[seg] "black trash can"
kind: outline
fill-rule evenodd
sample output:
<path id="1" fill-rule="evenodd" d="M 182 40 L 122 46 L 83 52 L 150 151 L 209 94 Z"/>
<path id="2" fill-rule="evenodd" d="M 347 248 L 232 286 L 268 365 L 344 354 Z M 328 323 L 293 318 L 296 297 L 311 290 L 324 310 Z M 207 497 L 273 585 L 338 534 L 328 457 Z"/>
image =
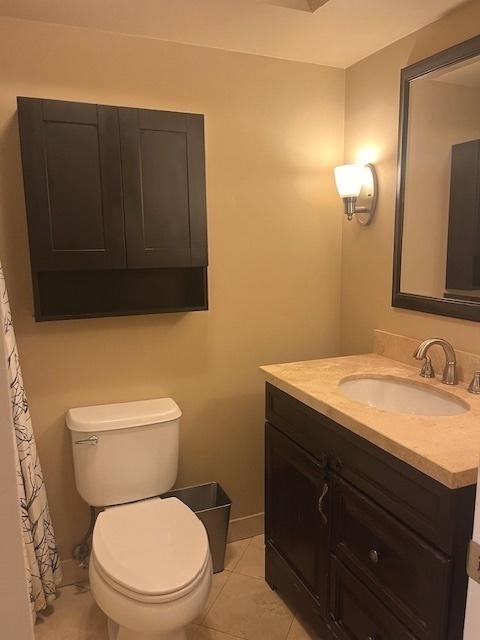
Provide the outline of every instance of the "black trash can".
<path id="1" fill-rule="evenodd" d="M 224 565 L 226 545 L 231 505 L 231 501 L 227 494 L 217 482 L 212 482 L 204 484 L 173 490 L 162 495 L 162 497 L 176 497 L 189 507 L 199 518 L 203 522 L 208 535 L 214 573 L 223 571 Z"/>

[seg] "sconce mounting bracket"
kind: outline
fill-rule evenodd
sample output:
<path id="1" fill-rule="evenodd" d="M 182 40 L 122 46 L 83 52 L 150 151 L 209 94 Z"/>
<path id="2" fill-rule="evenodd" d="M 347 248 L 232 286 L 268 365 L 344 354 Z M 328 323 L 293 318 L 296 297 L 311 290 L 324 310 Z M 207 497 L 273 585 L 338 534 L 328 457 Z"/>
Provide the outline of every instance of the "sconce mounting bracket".
<path id="1" fill-rule="evenodd" d="M 360 193 L 356 201 L 355 208 L 355 213 L 359 224 L 366 226 L 370 224 L 376 209 L 377 202 L 378 186 L 377 176 L 375 168 L 373 164 L 367 164 L 365 167 L 365 180 Z"/>

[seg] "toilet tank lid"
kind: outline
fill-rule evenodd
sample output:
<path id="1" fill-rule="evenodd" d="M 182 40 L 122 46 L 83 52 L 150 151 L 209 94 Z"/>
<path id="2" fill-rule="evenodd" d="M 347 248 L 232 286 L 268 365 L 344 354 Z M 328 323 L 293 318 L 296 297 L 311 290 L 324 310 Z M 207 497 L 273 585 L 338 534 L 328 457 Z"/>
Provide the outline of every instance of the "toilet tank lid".
<path id="1" fill-rule="evenodd" d="M 172 398 L 161 398 L 148 400 L 73 408 L 66 413 L 66 424 L 70 430 L 80 432 L 106 431 L 148 425 L 165 422 L 177 419 L 182 415 L 180 409 Z"/>

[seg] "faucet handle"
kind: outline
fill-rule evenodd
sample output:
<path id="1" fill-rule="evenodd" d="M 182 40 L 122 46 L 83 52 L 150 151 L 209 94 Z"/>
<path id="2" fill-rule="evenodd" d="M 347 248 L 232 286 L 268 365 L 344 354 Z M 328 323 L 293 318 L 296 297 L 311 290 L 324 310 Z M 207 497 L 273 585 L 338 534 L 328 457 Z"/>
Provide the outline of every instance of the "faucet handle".
<path id="1" fill-rule="evenodd" d="M 430 356 L 426 355 L 424 359 L 424 362 L 421 370 L 420 375 L 421 376 L 425 378 L 434 378 L 435 376 L 434 368 L 433 367 Z"/>
<path id="2" fill-rule="evenodd" d="M 468 392 L 474 394 L 480 394 L 480 371 L 475 371 L 472 379 L 470 384 L 468 388 Z"/>

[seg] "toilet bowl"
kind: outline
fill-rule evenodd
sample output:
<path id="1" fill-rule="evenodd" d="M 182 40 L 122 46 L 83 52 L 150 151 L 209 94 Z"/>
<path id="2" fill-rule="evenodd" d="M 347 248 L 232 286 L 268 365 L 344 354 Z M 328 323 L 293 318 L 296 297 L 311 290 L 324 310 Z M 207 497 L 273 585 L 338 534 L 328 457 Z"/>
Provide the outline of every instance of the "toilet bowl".
<path id="1" fill-rule="evenodd" d="M 89 569 L 90 585 L 95 601 L 108 617 L 109 640 L 185 640 L 186 627 L 198 617 L 207 602 L 212 580 L 212 566 L 206 530 L 201 522 L 192 511 L 176 498 L 154 498 L 109 508 L 99 514 L 94 529 Z"/>

